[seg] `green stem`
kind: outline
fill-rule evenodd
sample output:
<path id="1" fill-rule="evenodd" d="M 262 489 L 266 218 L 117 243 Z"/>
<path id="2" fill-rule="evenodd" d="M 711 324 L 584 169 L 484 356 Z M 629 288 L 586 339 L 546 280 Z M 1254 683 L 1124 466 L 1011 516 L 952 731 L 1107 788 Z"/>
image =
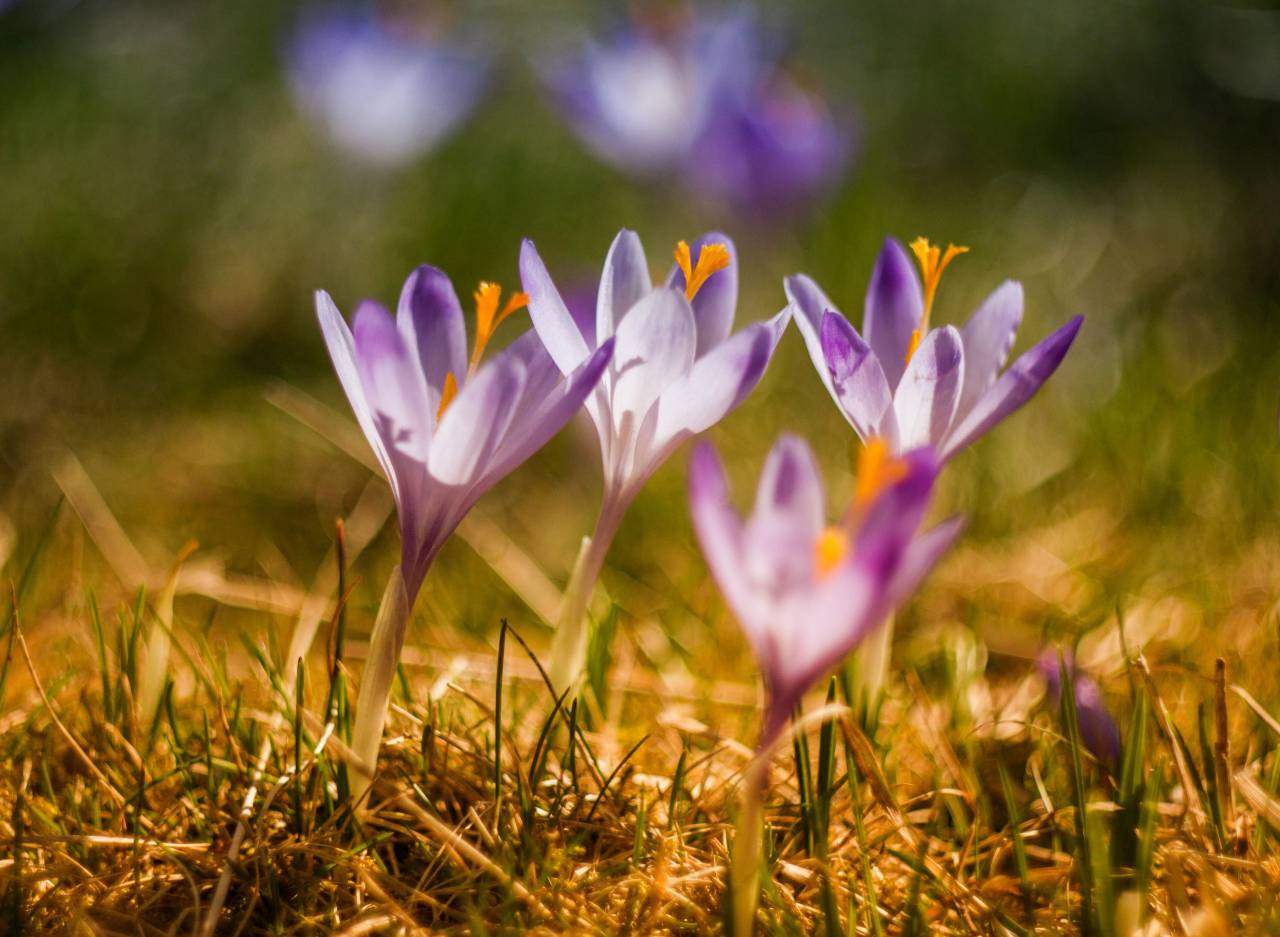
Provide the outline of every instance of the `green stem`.
<path id="1" fill-rule="evenodd" d="M 359 804 L 372 783 L 396 670 L 405 638 L 411 609 L 401 569 L 398 565 L 393 571 L 384 593 L 369 643 L 368 655 L 361 680 L 351 744 L 355 760 L 352 785 L 353 800 Z"/>
<path id="2" fill-rule="evenodd" d="M 581 679 L 585 662 L 589 629 L 588 609 L 595 586 L 625 510 L 616 500 L 606 497 L 594 531 L 590 537 L 584 537 L 561 603 L 552 645 L 548 677 L 556 693 L 562 694 Z"/>
<path id="3" fill-rule="evenodd" d="M 729 876 L 729 896 L 731 903 L 731 937 L 749 937 L 754 931 L 754 921 L 760 890 L 759 868 L 763 849 L 763 803 L 773 746 L 762 746 L 745 770 L 743 777 L 740 808 L 732 851 Z"/>

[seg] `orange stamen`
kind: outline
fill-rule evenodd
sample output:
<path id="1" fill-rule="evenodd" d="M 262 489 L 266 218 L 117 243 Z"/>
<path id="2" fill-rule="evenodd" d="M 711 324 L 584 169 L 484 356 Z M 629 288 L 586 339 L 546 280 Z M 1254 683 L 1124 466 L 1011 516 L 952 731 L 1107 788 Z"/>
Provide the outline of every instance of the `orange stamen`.
<path id="1" fill-rule="evenodd" d="M 944 253 L 939 247 L 932 245 L 925 237 L 917 237 L 910 246 L 918 261 L 922 275 L 924 295 L 924 306 L 920 326 L 913 331 L 904 363 L 909 363 L 928 330 L 933 304 L 942 275 L 949 264 L 958 256 L 969 251 L 968 247 L 949 243 Z"/>
<path id="2" fill-rule="evenodd" d="M 452 372 L 448 372 L 445 377 L 442 389 L 440 402 L 437 414 L 437 423 L 442 418 L 446 410 L 456 397 L 458 389 L 456 378 Z"/>
<path id="3" fill-rule="evenodd" d="M 887 443 L 880 436 L 869 439 L 859 453 L 854 498 L 854 510 L 863 510 L 886 489 L 904 478 L 908 470 L 906 461 L 890 455 Z"/>
<path id="4" fill-rule="evenodd" d="M 834 570 L 845 558 L 848 554 L 850 544 L 848 535 L 842 528 L 832 526 L 822 532 L 814 544 L 814 561 L 819 579 L 831 574 Z"/>
<path id="5" fill-rule="evenodd" d="M 692 261 L 690 247 L 682 239 L 677 245 L 675 252 L 675 259 L 683 274 L 686 282 L 685 295 L 690 302 L 709 278 L 715 273 L 728 267 L 733 261 L 725 244 L 704 244 L 700 249 L 696 265 Z"/>
<path id="6" fill-rule="evenodd" d="M 499 311 L 501 288 L 499 284 L 483 280 L 474 292 L 476 315 L 475 344 L 468 364 L 467 377 L 472 377 L 479 366 L 487 346 L 497 329 L 505 319 L 528 304 L 528 296 L 522 292 L 513 293 Z M 447 372 L 443 386 L 437 420 L 441 418 L 458 393 L 457 377 L 451 372 Z"/>

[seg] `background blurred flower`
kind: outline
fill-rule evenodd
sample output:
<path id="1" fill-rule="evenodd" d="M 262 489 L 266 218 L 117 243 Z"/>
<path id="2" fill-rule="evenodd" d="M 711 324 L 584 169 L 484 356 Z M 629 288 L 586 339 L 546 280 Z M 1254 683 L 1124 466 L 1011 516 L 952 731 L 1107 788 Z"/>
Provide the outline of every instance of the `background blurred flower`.
<path id="1" fill-rule="evenodd" d="M 1001 373 L 1023 315 L 1022 284 L 1007 280 L 980 305 L 961 330 L 949 325 L 931 331 L 928 327 L 934 296 L 942 271 L 951 258 L 968 249 L 951 247 L 942 255 L 921 238 L 914 242 L 926 278 L 923 288 L 904 247 L 891 237 L 885 243 L 871 276 L 864 307 L 863 334 L 859 334 L 812 279 L 802 274 L 788 277 L 784 286 L 815 368 L 843 414 L 863 440 L 882 437 L 899 453 L 925 444 L 935 447 L 945 461 L 1024 405 L 1061 364 L 1084 319 L 1078 315 L 1018 358 L 1008 370 Z"/>
<path id="2" fill-rule="evenodd" d="M 690 469 L 690 499 L 695 529 L 709 567 L 747 637 L 760 664 L 769 697 L 761 741 L 762 751 L 776 738 L 805 691 L 913 592 L 960 531 L 960 519 L 952 519 L 917 537 L 939 465 L 931 450 L 918 450 L 890 463 L 861 467 L 858 486 L 871 495 L 859 500 L 841 525 L 826 527 L 823 485 L 810 449 L 799 437 L 782 436 L 774 446 L 763 469 L 752 514 L 743 522 L 729 503 L 724 467 L 708 443 L 696 447 Z"/>
<path id="3" fill-rule="evenodd" d="M 1100 686 L 1092 676 L 1076 667 L 1071 651 L 1063 651 L 1063 658 L 1073 683 L 1076 709 L 1081 741 L 1098 760 L 1112 767 L 1118 762 L 1121 746 L 1119 731 L 1115 721 L 1106 705 Z M 1037 662 L 1041 674 L 1045 679 L 1055 706 L 1060 706 L 1062 697 L 1062 676 L 1058 649 L 1050 648 L 1042 652 Z"/>
<path id="4" fill-rule="evenodd" d="M 752 214 L 776 215 L 798 212 L 838 180 L 852 147 L 852 135 L 839 125 L 822 97 L 781 72 L 754 81 L 748 88 L 735 89 L 721 97 L 702 135 L 694 146 L 688 170 L 696 189 L 722 198 L 739 211 Z"/>
<path id="5" fill-rule="evenodd" d="M 603 159 L 630 174 L 652 174 L 682 166 L 703 130 L 724 87 L 736 85 L 754 72 L 757 51 L 752 20 L 743 13 L 720 18 L 654 18 L 615 28 L 607 39 L 583 38 L 581 51 L 552 60 L 540 69 L 567 120 L 584 143 Z"/>
<path id="6" fill-rule="evenodd" d="M 371 7 L 351 9 L 334 8 L 308 12 L 298 23 L 287 48 L 288 77 L 298 100 L 311 117 L 324 126 L 336 144 L 351 155 L 375 165 L 390 166 L 403 163 L 436 147 L 473 108 L 486 82 L 487 60 L 473 49 L 433 36 L 423 24 L 405 19 L 384 17 Z"/>
<path id="7" fill-rule="evenodd" d="M 534 325 L 560 370 L 570 374 L 604 342 L 616 341 L 616 356 L 586 406 L 599 434 L 605 486 L 599 518 L 566 590 L 550 671 L 553 684 L 560 690 L 578 677 L 585 648 L 584 616 L 589 598 L 621 519 L 644 484 L 682 441 L 711 427 L 742 402 L 762 377 L 789 317 L 788 310 L 731 335 L 736 310 L 739 272 L 733 242 L 720 233 L 708 233 L 690 247 L 680 241 L 676 263 L 663 285 L 654 288 L 642 244 L 635 233 L 624 229 L 617 235 L 604 262 L 593 321 L 574 320 L 531 241 L 525 241 L 521 256 L 521 275 Z"/>

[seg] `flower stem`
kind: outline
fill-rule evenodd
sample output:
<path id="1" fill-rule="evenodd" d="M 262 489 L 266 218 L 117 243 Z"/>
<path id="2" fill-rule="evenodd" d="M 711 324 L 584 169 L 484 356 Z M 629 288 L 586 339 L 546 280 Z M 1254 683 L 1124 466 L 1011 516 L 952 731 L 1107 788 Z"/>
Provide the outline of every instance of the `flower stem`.
<path id="1" fill-rule="evenodd" d="M 624 511 L 613 499 L 606 498 L 592 536 L 584 537 L 563 596 L 552 645 L 548 677 L 556 693 L 561 695 L 580 679 L 584 667 L 588 641 L 588 610 L 591 597 Z"/>
<path id="2" fill-rule="evenodd" d="M 754 921 L 760 887 L 759 869 L 763 848 L 763 803 L 773 748 L 772 744 L 763 744 L 746 768 L 742 780 L 741 799 L 730 864 L 728 897 L 731 903 L 730 930 L 731 937 L 750 937 L 754 932 Z"/>
<path id="3" fill-rule="evenodd" d="M 868 719 L 875 710 L 887 681 L 893 641 L 895 617 L 892 613 L 861 644 L 856 657 L 858 698 L 854 702 L 860 708 L 864 719 Z"/>
<path id="4" fill-rule="evenodd" d="M 369 643 L 369 650 L 359 689 L 351 747 L 356 759 L 352 776 L 352 799 L 358 805 L 371 785 L 374 774 L 394 678 L 406 634 L 411 607 L 401 570 L 398 565 L 393 571 L 384 593 Z"/>

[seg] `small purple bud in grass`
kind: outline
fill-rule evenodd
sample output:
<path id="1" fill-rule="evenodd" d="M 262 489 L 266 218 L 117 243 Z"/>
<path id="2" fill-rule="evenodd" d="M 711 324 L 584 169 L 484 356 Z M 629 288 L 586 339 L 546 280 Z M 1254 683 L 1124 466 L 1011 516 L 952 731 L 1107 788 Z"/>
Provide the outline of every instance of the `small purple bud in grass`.
<path id="1" fill-rule="evenodd" d="M 861 438 L 883 437 L 897 453 L 927 444 L 935 448 L 944 462 L 996 426 L 1030 400 L 1061 364 L 1084 320 L 1077 315 L 1019 357 L 1002 372 L 1023 316 L 1023 290 L 1019 283 L 1007 280 L 980 305 L 963 327 L 929 328 L 934 297 L 945 266 L 968 249 L 950 246 L 945 254 L 922 238 L 911 244 L 924 276 L 922 283 L 905 248 L 894 239 L 887 239 L 874 268 L 865 301 L 862 333 L 858 332 L 812 279 L 802 274 L 786 278 L 785 289 L 814 366 L 843 415 Z"/>
<path id="2" fill-rule="evenodd" d="M 586 407 L 598 431 L 604 475 L 602 506 L 593 536 L 588 538 L 565 593 L 548 674 L 559 692 L 580 676 L 585 646 L 585 612 L 607 551 L 626 510 L 646 482 L 683 441 L 710 428 L 740 404 L 760 381 L 790 316 L 786 310 L 733 333 L 739 276 L 735 246 L 727 236 L 710 232 L 691 245 L 678 243 L 676 261 L 664 283 L 654 285 L 641 241 L 633 231 L 618 233 L 606 256 L 596 295 L 593 325 L 585 326 L 566 304 L 531 241 L 525 241 L 521 256 L 521 275 L 535 329 L 558 367 L 567 374 L 577 368 L 604 342 L 616 341 L 614 356 Z"/>
<path id="3" fill-rule="evenodd" d="M 387 17 L 367 8 L 309 10 L 298 22 L 285 50 L 289 80 L 299 104 L 315 121 L 323 126 L 338 147 L 364 162 L 380 166 L 399 165 L 431 151 L 446 138 L 471 111 L 484 88 L 488 66 L 487 56 L 457 41 L 445 42 L 418 22 Z"/>
<path id="4" fill-rule="evenodd" d="M 1064 654 L 1066 666 L 1072 677 L 1077 718 L 1082 742 L 1096 758 L 1110 768 L 1114 768 L 1119 759 L 1121 747 L 1119 729 L 1106 704 L 1100 686 L 1092 676 L 1076 667 L 1071 653 L 1067 650 Z M 1038 667 L 1047 684 L 1055 706 L 1060 706 L 1063 690 L 1058 650 L 1048 648 L 1038 658 Z"/>

